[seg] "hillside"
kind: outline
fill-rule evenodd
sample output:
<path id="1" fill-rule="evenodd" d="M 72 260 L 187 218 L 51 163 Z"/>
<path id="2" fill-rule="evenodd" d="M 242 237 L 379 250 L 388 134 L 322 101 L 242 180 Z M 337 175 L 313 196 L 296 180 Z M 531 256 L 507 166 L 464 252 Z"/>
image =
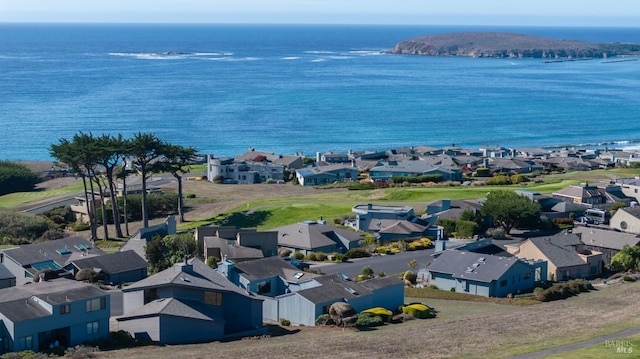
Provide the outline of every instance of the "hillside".
<path id="1" fill-rule="evenodd" d="M 640 55 L 640 44 L 604 43 L 597 43 L 554 39 L 542 37 L 518 34 L 497 32 L 461 32 L 419 37 L 400 42 L 391 49 L 390 53 L 397 54 L 435 56 L 451 56 L 509 58 L 604 58 L 622 55 Z"/>

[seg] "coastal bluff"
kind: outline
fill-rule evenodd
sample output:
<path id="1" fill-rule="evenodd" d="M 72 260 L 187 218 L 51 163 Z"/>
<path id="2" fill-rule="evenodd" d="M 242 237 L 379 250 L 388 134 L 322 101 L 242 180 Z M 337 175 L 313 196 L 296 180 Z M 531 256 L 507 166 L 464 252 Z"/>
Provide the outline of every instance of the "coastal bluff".
<path id="1" fill-rule="evenodd" d="M 569 58 L 605 58 L 623 55 L 640 55 L 640 44 L 612 43 L 598 43 L 555 39 L 543 37 L 519 34 L 499 32 L 459 32 L 418 37 L 400 42 L 388 52 L 393 54 L 435 56 L 487 57 L 492 58 L 539 58 L 546 59 Z"/>

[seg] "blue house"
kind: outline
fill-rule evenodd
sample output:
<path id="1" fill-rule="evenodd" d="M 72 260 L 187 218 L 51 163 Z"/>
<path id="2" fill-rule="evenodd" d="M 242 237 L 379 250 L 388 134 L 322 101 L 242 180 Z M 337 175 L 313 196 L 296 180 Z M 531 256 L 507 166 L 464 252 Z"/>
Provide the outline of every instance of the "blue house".
<path id="1" fill-rule="evenodd" d="M 320 275 L 301 271 L 289 263 L 278 257 L 270 257 L 236 264 L 229 261 L 222 261 L 217 269 L 240 287 L 257 294 L 264 296 L 263 309 L 263 315 L 265 320 L 277 321 L 281 318 L 289 319 L 292 323 L 314 326 L 316 318 L 322 314 L 328 313 L 329 307 L 336 302 L 348 302 L 357 312 L 374 307 L 382 307 L 395 311 L 404 301 L 404 282 L 395 276 L 378 278 L 359 282 L 353 282 L 347 277 L 341 274 Z"/>
<path id="2" fill-rule="evenodd" d="M 497 256 L 458 250 L 444 250 L 426 267 L 426 275 L 422 279 L 426 285 L 436 285 L 439 289 L 446 290 L 454 289 L 459 292 L 490 297 L 505 297 L 509 294 L 516 294 L 530 290 L 540 283 L 546 281 L 547 261 L 524 260 L 513 257 Z"/>
<path id="3" fill-rule="evenodd" d="M 309 186 L 324 185 L 339 182 L 348 182 L 357 180 L 358 174 L 358 169 L 350 164 L 344 164 L 339 163 L 320 166 L 310 166 L 296 170 L 296 175 L 298 182 L 301 186 Z"/>
<path id="4" fill-rule="evenodd" d="M 460 181 L 462 176 L 459 168 L 443 165 L 431 165 L 428 161 L 418 160 L 407 160 L 405 161 L 381 161 L 369 170 L 371 181 L 389 181 L 393 177 L 415 177 L 423 175 L 441 175 L 444 181 Z"/>
<path id="5" fill-rule="evenodd" d="M 86 341 L 106 338 L 109 333 L 110 301 L 109 295 L 98 287 L 93 285 L 68 279 L 61 278 L 55 280 L 39 282 L 0 290 L 0 336 L 1 340 L 0 353 L 29 350 L 38 351 L 58 346 L 65 347 L 79 345 Z"/>
<path id="6" fill-rule="evenodd" d="M 123 289 L 124 315 L 117 318 L 119 329 L 127 331 L 137 338 L 151 340 L 165 344 L 204 342 L 248 335 L 264 334 L 265 330 L 262 324 L 262 298 L 240 289 L 221 274 L 198 259 L 194 259 L 178 264 Z"/>

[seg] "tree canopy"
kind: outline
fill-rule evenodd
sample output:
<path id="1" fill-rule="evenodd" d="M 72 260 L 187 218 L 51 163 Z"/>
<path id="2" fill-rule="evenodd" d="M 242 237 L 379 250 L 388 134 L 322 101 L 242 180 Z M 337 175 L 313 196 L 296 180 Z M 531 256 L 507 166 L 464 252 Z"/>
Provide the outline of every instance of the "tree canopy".
<path id="1" fill-rule="evenodd" d="M 625 244 L 621 250 L 611 258 L 611 269 L 616 271 L 629 270 L 640 270 L 640 247 L 636 246 L 630 247 L 629 245 Z"/>
<path id="2" fill-rule="evenodd" d="M 40 176 L 36 173 L 32 172 L 30 169 L 23 165 L 18 163 L 7 161 L 0 161 L 0 195 L 16 192 L 25 192 L 32 191 L 35 187 L 36 184 L 40 182 Z"/>
<path id="3" fill-rule="evenodd" d="M 508 235 L 513 228 L 521 224 L 526 223 L 539 218 L 540 210 L 540 205 L 526 197 L 518 194 L 512 191 L 497 190 L 489 193 L 481 209 L 482 215 L 491 217 L 494 223 L 505 230 Z"/>

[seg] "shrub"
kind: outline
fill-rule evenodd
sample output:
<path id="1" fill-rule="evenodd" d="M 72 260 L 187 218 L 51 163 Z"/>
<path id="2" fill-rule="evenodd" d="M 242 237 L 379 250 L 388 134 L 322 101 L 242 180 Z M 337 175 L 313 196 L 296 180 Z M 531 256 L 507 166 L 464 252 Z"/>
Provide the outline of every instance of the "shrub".
<path id="1" fill-rule="evenodd" d="M 489 237 L 500 240 L 505 238 L 506 236 L 505 232 L 503 228 L 491 228 L 486 231 L 486 236 Z"/>
<path id="2" fill-rule="evenodd" d="M 376 252 L 380 254 L 387 254 L 388 252 L 388 248 L 384 246 L 383 246 L 376 248 Z"/>
<path id="3" fill-rule="evenodd" d="M 416 273 L 412 271 L 406 271 L 403 276 L 403 278 L 405 282 L 406 285 L 415 285 L 417 280 L 417 273 Z"/>
<path id="4" fill-rule="evenodd" d="M 320 262 L 328 260 L 327 259 L 327 254 L 322 252 L 317 252 L 319 253 L 315 253 L 316 261 L 320 261 Z"/>
<path id="5" fill-rule="evenodd" d="M 350 190 L 368 190 L 374 189 L 378 188 L 372 183 L 353 182 L 347 185 L 347 189 Z"/>
<path id="6" fill-rule="evenodd" d="M 444 228 L 444 232 L 450 235 L 451 234 L 455 232 L 456 228 L 456 221 L 452 219 L 439 219 L 436 221 L 436 225 L 442 226 Z"/>
<path id="7" fill-rule="evenodd" d="M 347 259 L 344 254 L 339 253 L 335 253 L 333 254 L 332 254 L 334 258 L 333 261 L 339 263 L 345 262 Z"/>
<path id="8" fill-rule="evenodd" d="M 433 289 L 437 290 L 440 288 L 436 287 L 438 286 L 434 284 L 430 284 L 428 287 L 429 289 Z"/>
<path id="9" fill-rule="evenodd" d="M 456 292 L 456 288 L 455 287 L 451 287 L 450 290 L 450 292 Z"/>
<path id="10" fill-rule="evenodd" d="M 186 199 L 187 198 L 191 199 L 196 198 L 196 194 L 194 193 L 190 193 L 186 195 Z"/>
<path id="11" fill-rule="evenodd" d="M 371 278 L 374 274 L 374 272 L 371 267 L 367 266 L 366 266 L 361 269 L 361 275 Z"/>
<path id="12" fill-rule="evenodd" d="M 315 261 L 317 260 L 316 253 L 312 252 L 309 252 L 305 257 L 306 260 L 311 261 Z"/>
<path id="13" fill-rule="evenodd" d="M 93 283 L 97 282 L 99 278 L 99 274 L 92 269 L 88 268 L 83 268 L 76 273 L 75 278 L 78 281 L 85 281 Z"/>
<path id="14" fill-rule="evenodd" d="M 285 257 L 285 258 L 290 256 L 292 252 L 290 249 L 285 248 L 281 248 L 278 253 L 280 257 Z"/>
<path id="15" fill-rule="evenodd" d="M 302 252 L 298 251 L 297 251 L 295 252 L 294 252 L 292 257 L 297 260 L 303 260 L 304 258 L 304 254 Z"/>
<path id="16" fill-rule="evenodd" d="M 496 176 L 491 178 L 486 181 L 487 186 L 488 185 L 507 185 L 511 184 L 511 182 L 510 178 L 504 175 L 498 175 Z"/>
<path id="17" fill-rule="evenodd" d="M 479 226 L 477 223 L 470 221 L 459 220 L 455 222 L 455 231 L 460 238 L 472 238 L 473 236 L 479 228 Z"/>
<path id="18" fill-rule="evenodd" d="M 315 321 L 316 325 L 328 325 L 333 323 L 329 314 L 323 314 L 319 316 L 318 316 Z"/>
<path id="19" fill-rule="evenodd" d="M 279 320 L 279 324 L 282 326 L 290 326 L 291 324 L 290 320 L 284 318 L 280 318 Z"/>
<path id="20" fill-rule="evenodd" d="M 434 315 L 432 311 L 427 305 L 415 303 L 402 307 L 402 312 L 411 316 L 418 319 L 425 319 L 433 317 Z"/>
<path id="21" fill-rule="evenodd" d="M 359 315 L 357 318 L 356 322 L 353 324 L 357 327 L 373 327 L 380 326 L 384 324 L 384 322 L 382 318 L 378 316 Z"/>
<path id="22" fill-rule="evenodd" d="M 389 310 L 382 307 L 377 307 L 373 308 L 367 309 L 361 312 L 361 314 L 369 316 L 378 316 L 382 318 L 385 322 L 389 321 L 389 320 L 393 314 L 393 312 Z"/>
<path id="23" fill-rule="evenodd" d="M 431 239 L 427 237 L 423 237 L 419 240 L 426 246 L 424 247 L 429 248 L 433 246 L 433 243 Z"/>
<path id="24" fill-rule="evenodd" d="M 348 251 L 345 253 L 345 257 L 349 259 L 355 258 L 359 258 L 370 257 L 370 253 L 364 248 L 358 247 L 357 248 L 353 248 Z"/>
<path id="25" fill-rule="evenodd" d="M 537 293 L 537 297 L 540 301 L 545 302 L 561 299 L 564 299 L 578 294 L 583 292 L 587 292 L 592 289 L 591 285 L 588 281 L 580 279 L 575 279 L 565 283 L 557 283 L 552 286 L 551 287 Z"/>
<path id="26" fill-rule="evenodd" d="M 487 168 L 477 168 L 476 171 L 476 175 L 479 177 L 488 177 L 490 174 L 490 170 Z"/>
<path id="27" fill-rule="evenodd" d="M 208 256 L 206 260 L 206 264 L 210 267 L 214 269 L 218 268 L 218 262 L 220 262 L 220 258 L 218 258 L 214 256 Z"/>
<path id="28" fill-rule="evenodd" d="M 622 278 L 622 281 L 634 282 L 635 280 L 635 279 L 628 275 L 624 275 Z"/>
<path id="29" fill-rule="evenodd" d="M 96 357 L 95 353 L 99 352 L 99 349 L 95 347 L 91 347 L 79 345 L 74 347 L 70 347 L 66 349 L 64 355 L 66 358 L 77 359 L 95 358 Z"/>

